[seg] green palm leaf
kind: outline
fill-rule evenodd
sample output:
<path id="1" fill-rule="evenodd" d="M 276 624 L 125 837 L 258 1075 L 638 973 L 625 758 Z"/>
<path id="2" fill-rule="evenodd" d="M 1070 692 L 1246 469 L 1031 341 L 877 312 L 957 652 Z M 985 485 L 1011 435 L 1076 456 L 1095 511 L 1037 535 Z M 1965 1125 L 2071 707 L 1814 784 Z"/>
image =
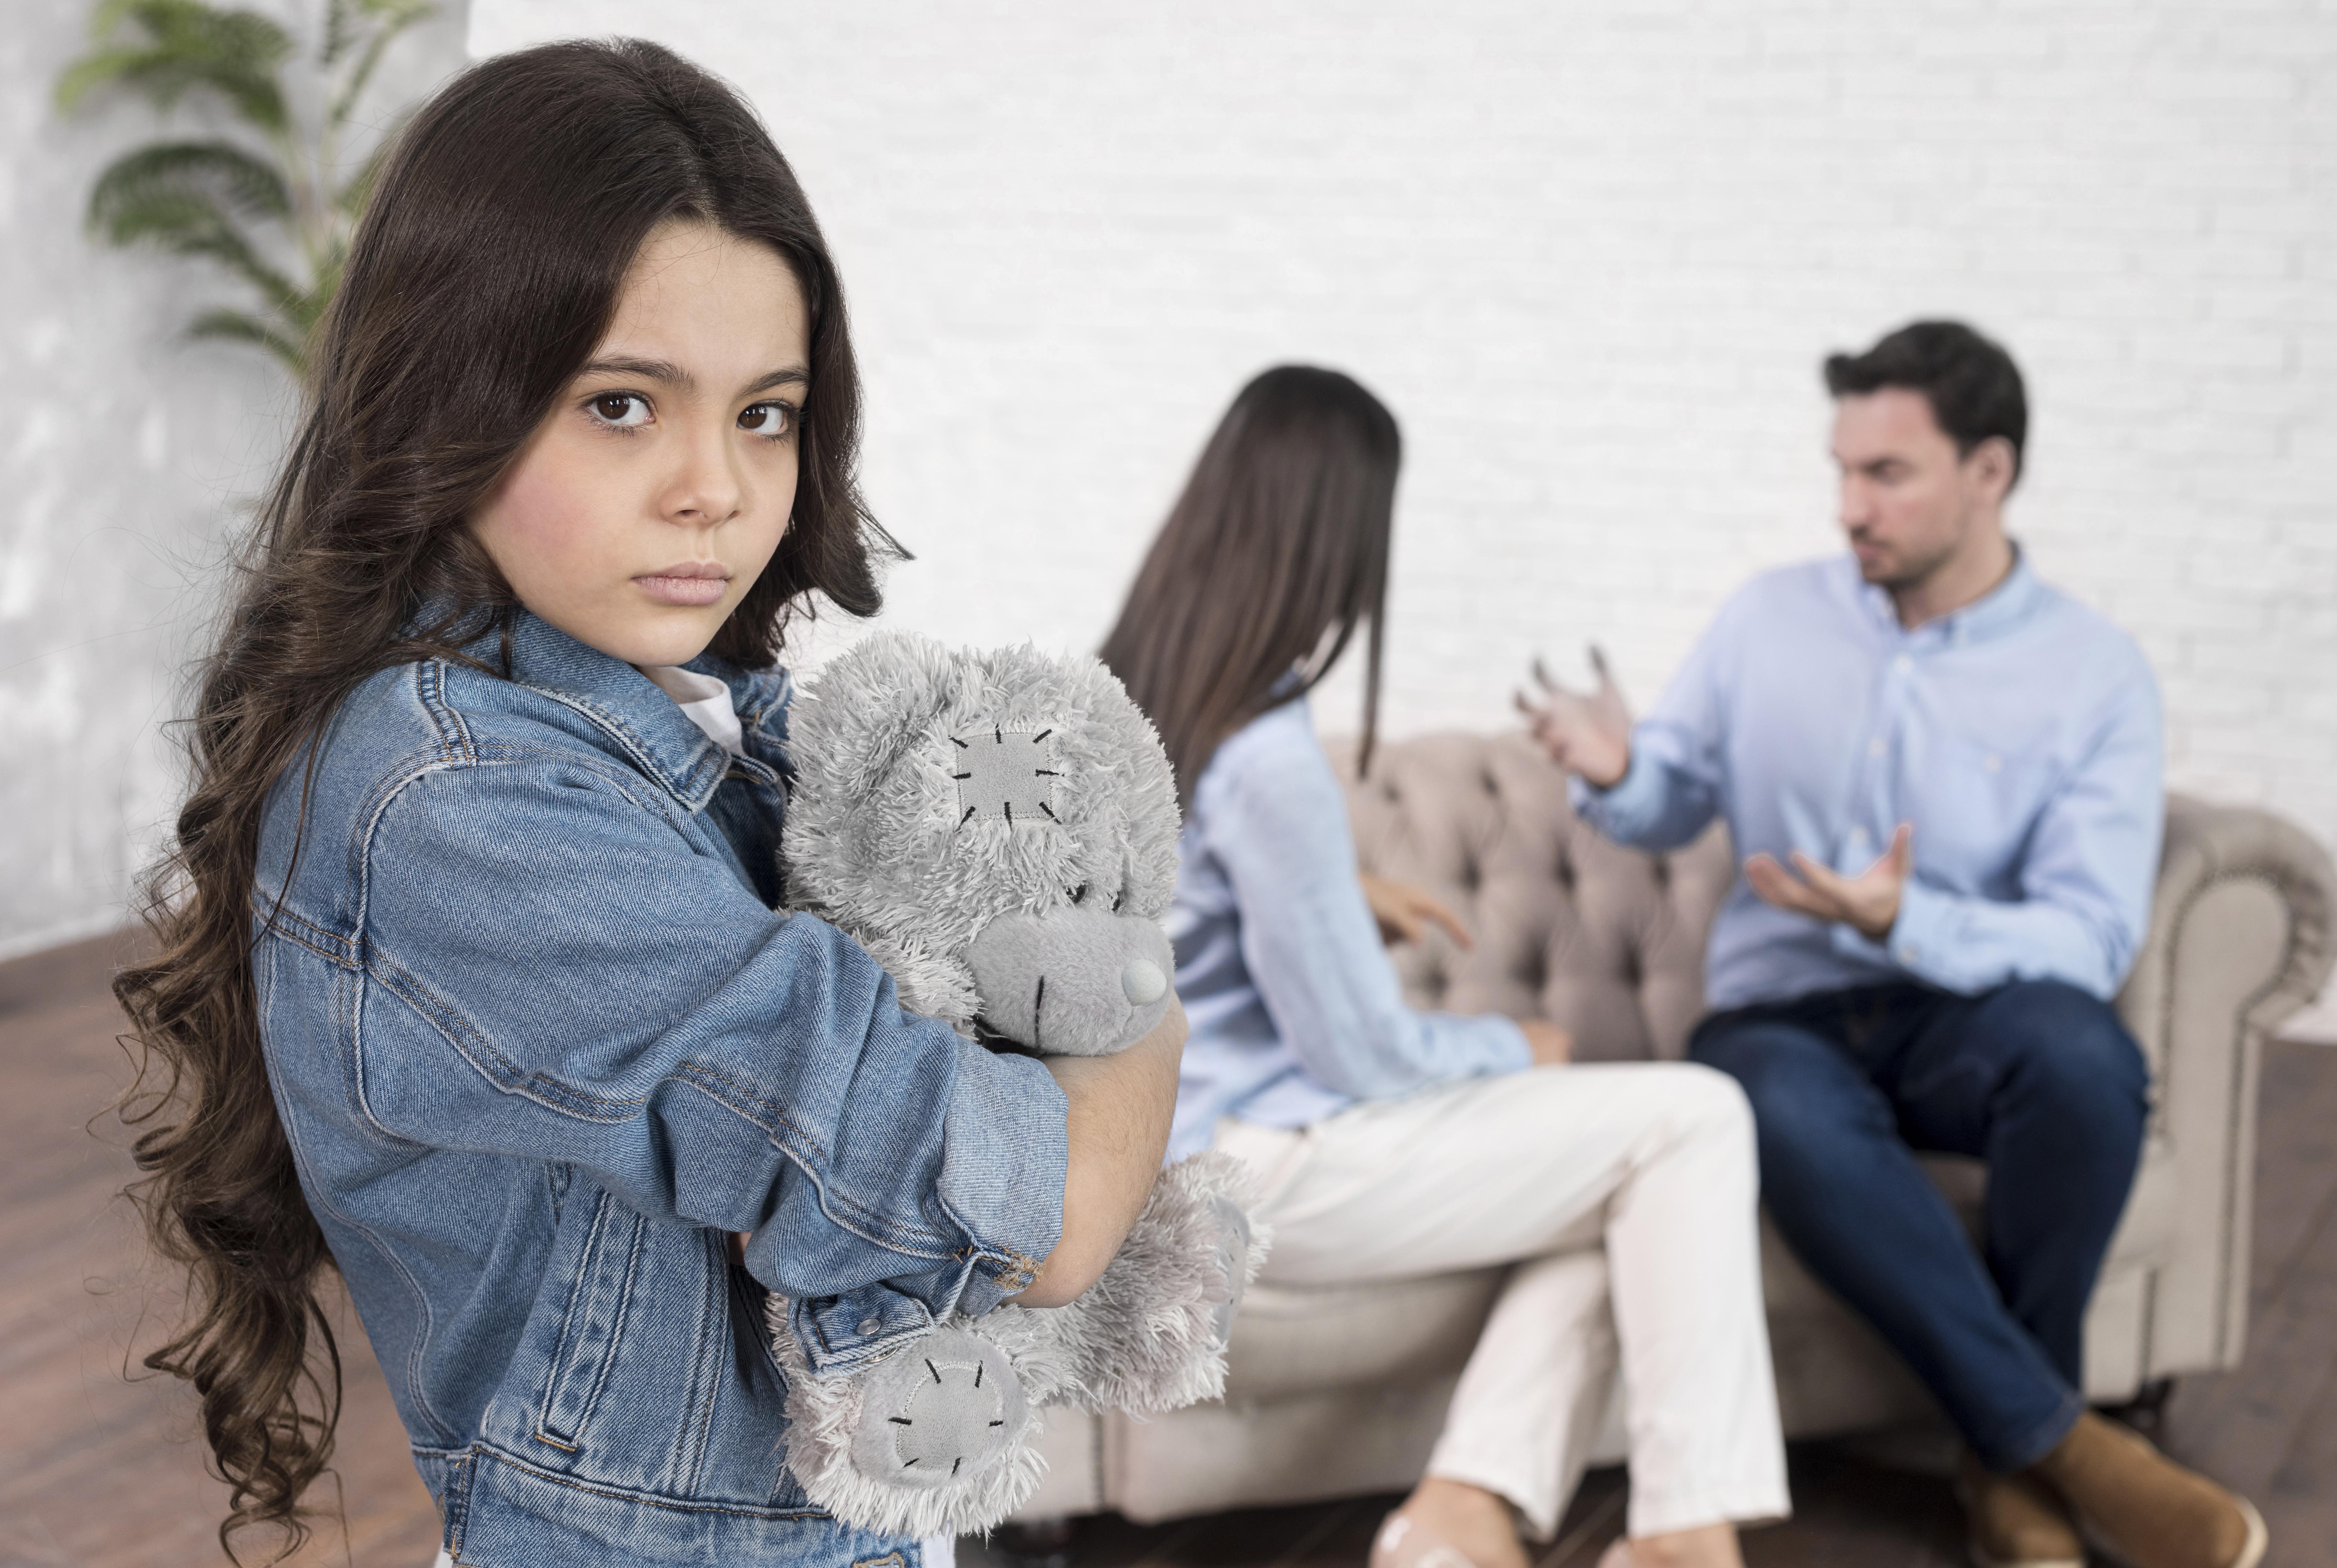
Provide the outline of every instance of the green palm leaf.
<path id="1" fill-rule="evenodd" d="M 115 246 L 148 245 L 176 254 L 210 258 L 228 267 L 256 287 L 271 306 L 280 307 L 298 298 L 301 291 L 279 270 L 266 261 L 216 195 L 195 181 L 157 181 L 142 184 L 127 183 L 109 192 L 103 176 L 89 214 L 90 228 Z"/>
<path id="2" fill-rule="evenodd" d="M 230 142 L 210 141 L 148 144 L 118 159 L 102 172 L 90 199 L 90 221 L 96 228 L 109 211 L 165 191 L 199 191 L 216 199 L 228 211 L 251 218 L 279 220 L 292 213 L 292 197 L 287 182 L 276 165 Z"/>
<path id="3" fill-rule="evenodd" d="M 376 28 L 364 47 L 349 76 L 331 105 L 328 122 L 336 128 L 345 124 L 376 68 L 385 49 L 400 33 L 433 14 L 433 6 L 425 0 L 357 0 L 358 8 L 375 19 Z"/>
<path id="4" fill-rule="evenodd" d="M 255 344 L 299 373 L 308 339 L 329 307 L 342 279 L 350 233 L 379 175 L 394 130 L 367 137 L 372 145 L 352 172 L 342 174 L 339 139 L 391 41 L 435 9 L 431 0 L 308 0 L 303 9 L 320 24 L 298 103 L 308 106 L 296 121 L 282 77 L 295 53 L 290 34 L 269 16 L 194 0 L 100 0 L 91 19 L 93 50 L 69 68 L 56 84 L 56 102 L 68 111 L 100 88 L 127 89 L 166 112 L 191 94 L 215 95 L 240 119 L 267 134 L 265 149 L 225 140 L 167 142 L 139 148 L 109 164 L 92 191 L 86 220 L 93 235 L 115 246 L 145 246 L 222 265 L 258 291 L 259 309 L 213 309 L 193 321 L 189 337 Z M 289 271 L 269 257 L 298 258 Z"/>
<path id="5" fill-rule="evenodd" d="M 251 314 L 221 308 L 203 312 L 187 328 L 186 336 L 191 339 L 222 339 L 249 343 L 266 348 L 298 377 L 306 373 L 304 344 L 288 336 L 269 321 Z"/>
<path id="6" fill-rule="evenodd" d="M 273 20 L 250 11 L 222 11 L 195 0 L 121 0 L 100 8 L 93 26 L 101 47 L 69 67 L 55 89 L 58 107 L 68 111 L 96 87 L 113 83 L 140 92 L 159 108 L 171 109 L 189 92 L 200 88 L 219 93 L 245 121 L 271 134 L 286 132 L 290 121 L 277 71 L 293 49 L 289 35 Z M 110 42 L 124 21 L 133 22 L 147 34 L 143 42 L 118 45 Z"/>

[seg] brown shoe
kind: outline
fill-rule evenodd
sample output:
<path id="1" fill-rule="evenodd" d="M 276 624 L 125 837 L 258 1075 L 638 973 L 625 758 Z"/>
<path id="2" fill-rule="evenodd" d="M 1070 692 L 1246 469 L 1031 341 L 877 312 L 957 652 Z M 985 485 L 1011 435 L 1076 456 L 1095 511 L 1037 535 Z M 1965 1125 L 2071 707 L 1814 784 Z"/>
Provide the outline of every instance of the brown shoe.
<path id="1" fill-rule="evenodd" d="M 2033 1471 L 2057 1491 L 2099 1544 L 2132 1568 L 2257 1568 L 2269 1546 L 2265 1525 L 2253 1504 L 2162 1455 L 2147 1440 L 2131 1429 L 2088 1412 Z"/>
<path id="2" fill-rule="evenodd" d="M 2084 1568 L 2085 1549 L 2078 1530 L 2058 1497 L 2028 1474 L 2003 1475 L 1987 1469 L 1967 1450 L 1959 1473 L 1957 1489 L 1967 1515 L 1969 1549 L 1975 1568 Z"/>

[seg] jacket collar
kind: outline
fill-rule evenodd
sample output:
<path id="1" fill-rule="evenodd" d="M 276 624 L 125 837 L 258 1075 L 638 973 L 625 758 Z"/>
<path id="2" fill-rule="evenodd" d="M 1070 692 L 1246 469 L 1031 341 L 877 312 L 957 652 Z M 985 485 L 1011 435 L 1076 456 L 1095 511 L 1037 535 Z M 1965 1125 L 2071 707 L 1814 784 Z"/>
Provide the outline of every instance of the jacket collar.
<path id="1" fill-rule="evenodd" d="M 792 686 L 785 671 L 748 672 L 706 654 L 685 667 L 723 680 L 742 721 L 746 756 L 734 759 L 689 721 L 674 701 L 633 666 L 590 646 L 532 613 L 522 611 L 512 631 L 510 674 L 513 683 L 559 702 L 599 728 L 626 759 L 693 812 L 702 810 L 734 766 L 768 784 L 793 771 L 786 757 L 787 707 Z M 493 669 L 504 653 L 500 637 L 491 632 L 466 650 Z"/>

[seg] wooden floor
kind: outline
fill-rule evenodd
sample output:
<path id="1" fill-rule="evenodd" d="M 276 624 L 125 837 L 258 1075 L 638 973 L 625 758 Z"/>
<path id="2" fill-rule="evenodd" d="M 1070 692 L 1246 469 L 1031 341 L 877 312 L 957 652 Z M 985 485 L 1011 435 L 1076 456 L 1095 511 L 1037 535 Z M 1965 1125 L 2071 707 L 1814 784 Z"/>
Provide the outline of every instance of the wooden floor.
<path id="1" fill-rule="evenodd" d="M 103 1112 L 129 1075 L 105 983 L 114 947 L 101 940 L 0 965 L 0 1378 L 11 1418 L 0 1426 L 0 1568 L 181 1568 L 222 1561 L 213 1536 L 225 1490 L 207 1476 L 187 1395 L 170 1379 L 123 1376 L 170 1316 L 171 1281 L 144 1273 L 133 1220 L 114 1196 L 130 1173 L 123 1130 Z M 2337 1568 L 2337 1049 L 2281 1044 L 2265 1060 L 2251 1348 L 2243 1370 L 2178 1386 L 2158 1436 L 2166 1447 L 2257 1500 L 2273 1529 L 2272 1568 Z M 1751 1567 L 1923 1568 L 1963 1563 L 1958 1511 L 1945 1482 L 1907 1454 L 1813 1444 L 1793 1453 L 1796 1519 L 1746 1537 Z M 426 1568 L 435 1549 L 436 1517 L 406 1456 L 403 1436 L 362 1336 L 343 1312 L 347 1396 L 338 1453 L 340 1514 L 294 1563 L 367 1568 Z M 1360 1566 L 1388 1497 L 1255 1512 L 1139 1528 L 1110 1515 L 1080 1523 L 1067 1550 L 1078 1568 Z M 1623 1478 L 1607 1470 L 1590 1476 L 1541 1568 L 1587 1568 L 1621 1526 Z M 1009 1559 L 1004 1541 L 963 1544 L 966 1568 Z M 1024 1563 L 1051 1554 L 1024 1543 Z"/>

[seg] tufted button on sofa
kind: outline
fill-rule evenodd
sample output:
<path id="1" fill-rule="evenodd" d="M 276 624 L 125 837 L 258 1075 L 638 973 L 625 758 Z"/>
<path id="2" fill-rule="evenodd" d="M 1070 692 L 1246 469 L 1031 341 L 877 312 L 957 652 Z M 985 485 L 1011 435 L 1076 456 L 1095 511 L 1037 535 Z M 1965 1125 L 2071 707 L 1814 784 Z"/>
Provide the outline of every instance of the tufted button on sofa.
<path id="1" fill-rule="evenodd" d="M 2311 838 L 2270 813 L 2171 800 L 2151 933 L 2117 1004 L 2154 1069 L 2155 1108 L 2143 1165 L 2088 1315 L 2087 1383 L 2097 1400 L 2128 1398 L 2154 1379 L 2236 1365 L 2244 1344 L 2258 1058 L 2265 1035 L 2315 994 L 2332 967 L 2337 870 Z M 1564 779 L 1523 736 L 1446 734 L 1386 746 L 1347 799 L 1363 868 L 1424 887 L 1450 902 L 1477 936 L 1466 953 L 1438 933 L 1394 956 L 1410 997 L 1420 1006 L 1549 1018 L 1572 1030 L 1582 1060 L 1678 1059 L 1700 1011 L 1706 931 L 1736 870 L 1726 834 L 1717 827 L 1681 851 L 1651 858 L 1602 840 L 1570 810 Z M 1497 1269 L 1340 1289 L 1252 1288 L 1233 1330 L 1226 1400 L 1141 1422 L 1053 1411 L 1046 1439 L 1051 1472 L 1026 1517 L 1117 1509 L 1141 1522 L 1233 1507 L 1407 1488 L 1421 1474 L 1454 1383 L 1503 1276 Z M 1926 1395 L 1876 1337 L 1805 1272 L 1764 1223 L 1765 1288 L 1783 1416 L 1789 1436 L 1823 1436 L 1935 1416 Z M 1975 1161 L 1941 1157 L 1925 1162 L 1976 1234 L 1986 1171 Z M 1620 1457 L 1619 1423 L 1610 1411 L 1606 1456 Z M 1332 748 L 1343 777 L 1353 777 L 1351 752 Z"/>

